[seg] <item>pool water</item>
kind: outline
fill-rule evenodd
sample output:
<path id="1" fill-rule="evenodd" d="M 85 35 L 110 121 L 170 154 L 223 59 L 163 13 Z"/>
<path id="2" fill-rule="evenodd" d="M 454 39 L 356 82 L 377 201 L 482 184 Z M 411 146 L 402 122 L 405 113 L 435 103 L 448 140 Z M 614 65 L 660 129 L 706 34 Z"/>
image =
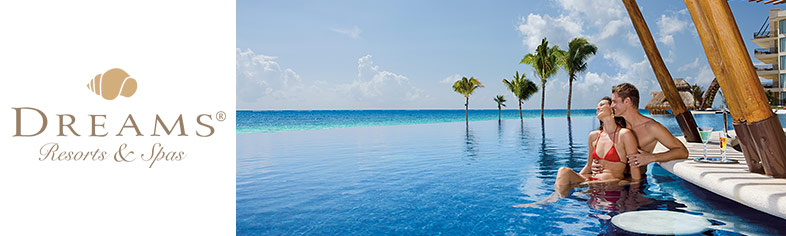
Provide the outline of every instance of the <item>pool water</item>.
<path id="1" fill-rule="evenodd" d="M 587 161 L 587 134 L 597 127 L 597 118 L 587 117 L 512 120 L 462 122 L 307 130 L 237 135 L 236 232 L 240 235 L 402 235 L 615 235 L 624 233 L 610 224 L 610 217 L 625 211 L 656 209 L 684 212 L 704 216 L 713 222 L 712 230 L 704 233 L 712 235 L 786 235 L 786 220 L 757 211 L 702 189 L 680 179 L 654 164 L 650 164 L 646 182 L 640 185 L 617 188 L 595 186 L 575 188 L 569 196 L 549 204 L 515 209 L 514 205 L 532 203 L 548 197 L 554 192 L 553 185 L 558 167 L 566 166 L 579 171 Z"/>

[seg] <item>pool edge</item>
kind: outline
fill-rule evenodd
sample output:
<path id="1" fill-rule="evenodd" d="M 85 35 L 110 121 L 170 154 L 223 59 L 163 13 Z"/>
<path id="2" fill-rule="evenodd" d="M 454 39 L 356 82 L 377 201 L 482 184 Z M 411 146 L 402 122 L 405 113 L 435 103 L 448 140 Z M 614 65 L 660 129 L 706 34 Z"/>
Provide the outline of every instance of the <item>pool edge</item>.
<path id="1" fill-rule="evenodd" d="M 689 150 L 689 159 L 657 163 L 662 167 L 673 174 L 697 186 L 744 205 L 786 220 L 786 179 L 779 179 L 764 175 L 747 172 L 748 168 L 742 153 L 731 148 L 727 148 L 727 157 L 739 160 L 738 164 L 714 164 L 694 162 L 692 158 L 703 156 L 703 144 L 686 142 L 684 136 L 677 137 Z M 714 132 L 707 147 L 707 155 L 720 156 L 720 148 L 717 141 L 720 132 Z M 667 151 L 659 142 L 654 151 L 655 153 Z"/>

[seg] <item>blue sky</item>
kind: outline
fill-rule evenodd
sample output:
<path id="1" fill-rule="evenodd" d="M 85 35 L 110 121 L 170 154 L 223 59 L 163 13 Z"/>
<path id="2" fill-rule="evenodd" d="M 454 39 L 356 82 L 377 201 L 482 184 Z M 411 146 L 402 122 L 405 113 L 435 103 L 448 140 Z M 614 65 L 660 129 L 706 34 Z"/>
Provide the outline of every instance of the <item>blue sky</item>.
<path id="1" fill-rule="evenodd" d="M 527 74 L 527 78 L 539 83 L 530 66 L 518 64 L 523 55 L 533 51 L 543 37 L 564 49 L 572 38 L 583 37 L 599 47 L 598 54 L 591 58 L 587 72 L 579 76 L 573 87 L 573 109 L 594 108 L 601 97 L 610 95 L 611 86 L 626 81 L 640 88 L 642 108 L 650 99 L 649 93 L 660 89 L 621 1 L 603 0 L 509 1 L 237 1 L 237 108 L 260 110 L 375 109 L 463 109 L 464 98 L 450 89 L 453 81 L 464 76 L 478 78 L 485 86 L 470 96 L 470 109 L 495 109 L 494 96 L 503 95 L 508 98 L 509 109 L 517 106 L 500 80 L 509 79 L 517 71 Z M 683 1 L 637 1 L 672 76 L 706 87 L 714 77 L 709 67 L 697 34 Z M 772 6 L 739 0 L 729 2 L 751 56 L 756 44 L 751 43 L 752 34 L 760 28 Z M 546 109 L 565 109 L 567 100 L 567 74 L 561 71 L 546 83 Z M 524 103 L 524 109 L 540 109 L 540 92 Z"/>

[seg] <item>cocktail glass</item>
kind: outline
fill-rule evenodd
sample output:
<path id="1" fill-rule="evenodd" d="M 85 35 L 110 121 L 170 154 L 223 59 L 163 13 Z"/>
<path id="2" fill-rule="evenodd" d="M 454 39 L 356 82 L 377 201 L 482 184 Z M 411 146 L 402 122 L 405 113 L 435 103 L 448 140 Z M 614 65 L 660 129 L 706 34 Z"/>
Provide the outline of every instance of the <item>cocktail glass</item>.
<path id="1" fill-rule="evenodd" d="M 707 144 L 709 140 L 710 136 L 712 132 L 713 128 L 709 127 L 698 127 L 698 131 L 704 145 L 704 160 L 707 160 Z"/>

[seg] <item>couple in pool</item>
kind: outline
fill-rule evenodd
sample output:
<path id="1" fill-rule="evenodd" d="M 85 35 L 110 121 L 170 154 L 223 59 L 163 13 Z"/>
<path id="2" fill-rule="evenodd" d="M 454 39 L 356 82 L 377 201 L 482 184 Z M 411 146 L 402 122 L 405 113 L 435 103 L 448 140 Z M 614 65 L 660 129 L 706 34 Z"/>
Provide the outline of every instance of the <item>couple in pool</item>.
<path id="1" fill-rule="evenodd" d="M 627 83 L 623 83 L 612 88 L 612 98 L 605 97 L 597 104 L 596 115 L 600 122 L 599 129 L 591 132 L 588 136 L 588 153 L 587 162 L 579 174 L 567 167 L 561 167 L 558 171 L 555 184 L 555 192 L 561 197 L 565 197 L 576 184 L 595 183 L 622 185 L 630 183 L 637 183 L 646 172 L 646 166 L 652 162 L 661 162 L 688 158 L 687 148 L 662 125 L 651 118 L 641 115 L 638 110 L 639 100 L 639 93 L 634 85 Z M 659 141 L 669 151 L 658 153 L 652 153 Z M 532 204 L 523 204 L 516 207 L 524 207 Z"/>

